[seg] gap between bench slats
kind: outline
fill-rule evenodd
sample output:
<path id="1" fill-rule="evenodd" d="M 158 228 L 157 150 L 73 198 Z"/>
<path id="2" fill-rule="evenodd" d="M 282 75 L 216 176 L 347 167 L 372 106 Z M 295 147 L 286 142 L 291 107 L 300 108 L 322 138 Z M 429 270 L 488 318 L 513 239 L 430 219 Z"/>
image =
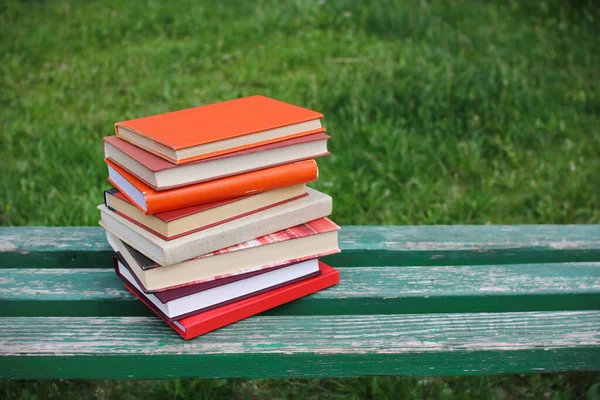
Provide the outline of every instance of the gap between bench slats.
<path id="1" fill-rule="evenodd" d="M 485 312 L 600 309 L 600 262 L 585 263 L 561 263 L 426 267 L 369 267 L 341 268 L 341 283 L 337 286 L 270 311 L 271 315 L 383 314 L 405 313 Z M 144 305 L 123 288 L 123 284 L 115 275 L 113 269 L 2 269 L 0 277 L 0 316 L 72 316 L 151 315 Z"/>
<path id="2" fill-rule="evenodd" d="M 600 311 L 556 312 L 351 316 L 259 317 L 248 319 L 187 342 L 155 318 L 139 317 L 68 318 L 0 318 L 0 378 L 163 378 L 172 376 L 185 377 L 317 377 L 369 375 L 456 375 L 600 369 Z"/>

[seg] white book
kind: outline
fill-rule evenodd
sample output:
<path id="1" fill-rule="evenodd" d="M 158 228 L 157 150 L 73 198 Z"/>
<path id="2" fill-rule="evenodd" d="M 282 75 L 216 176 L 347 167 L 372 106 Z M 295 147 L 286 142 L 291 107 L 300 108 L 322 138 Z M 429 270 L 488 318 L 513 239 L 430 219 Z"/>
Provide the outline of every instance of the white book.
<path id="1" fill-rule="evenodd" d="M 101 213 L 100 225 L 123 241 L 160 265 L 171 265 L 224 248 L 323 217 L 330 215 L 332 211 L 332 197 L 307 187 L 308 196 L 225 223 L 169 241 L 164 240 L 132 222 L 110 210 L 104 205 L 97 206 Z"/>
<path id="2" fill-rule="evenodd" d="M 151 293 L 145 293 L 129 270 L 119 261 L 118 270 L 120 274 L 127 282 L 138 290 L 144 297 L 169 318 L 176 318 L 200 310 L 218 305 L 279 286 L 319 272 L 318 259 L 313 259 L 284 267 L 247 278 L 163 302 L 158 296 Z"/>

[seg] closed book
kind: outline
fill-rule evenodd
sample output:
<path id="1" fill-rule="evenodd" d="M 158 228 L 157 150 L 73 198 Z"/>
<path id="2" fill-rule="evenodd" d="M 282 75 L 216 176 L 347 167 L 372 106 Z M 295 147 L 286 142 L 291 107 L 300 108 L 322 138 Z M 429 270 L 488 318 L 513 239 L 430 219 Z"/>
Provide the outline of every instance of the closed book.
<path id="1" fill-rule="evenodd" d="M 327 218 L 322 218 L 266 235 L 187 260 L 183 262 L 166 266 L 161 266 L 153 262 L 134 248 L 124 243 L 108 231 L 107 239 L 115 251 L 122 255 L 145 292 L 155 292 L 198 283 L 212 279 L 219 279 L 256 270 L 262 270 L 282 265 L 287 265 L 339 252 L 338 239 L 339 227 Z"/>
<path id="2" fill-rule="evenodd" d="M 171 322 L 166 319 L 156 307 L 131 285 L 125 283 L 125 287 L 160 317 L 184 339 L 188 340 L 215 330 L 278 306 L 309 295 L 335 285 L 339 283 L 339 271 L 319 261 L 321 275 L 288 285 L 255 296 L 188 317 Z"/>
<path id="3" fill-rule="evenodd" d="M 116 259 L 122 263 L 127 268 L 138 285 L 136 287 L 145 293 L 152 293 L 158 297 L 164 302 L 176 299 L 197 292 L 199 287 L 203 290 L 244 279 L 281 268 L 287 267 L 287 264 L 278 265 L 271 267 L 249 270 L 247 273 L 244 269 L 239 273 L 235 274 L 214 276 L 189 285 L 184 285 L 163 290 L 155 291 L 151 291 L 145 290 L 142 283 L 135 274 L 123 255 L 118 251 L 116 251 Z M 114 244 L 120 241 L 114 237 L 109 238 L 111 234 L 107 234 L 107 239 L 113 249 L 118 249 Z M 123 243 L 124 246 L 132 255 L 136 250 Z M 155 264 L 150 260 L 151 265 Z M 299 262 L 308 260 L 299 260 Z M 137 262 L 137 257 L 133 257 L 135 258 Z"/>
<path id="4" fill-rule="evenodd" d="M 236 244 L 330 215 L 332 210 L 332 201 L 331 197 L 307 187 L 308 196 L 240 218 L 197 232 L 169 241 L 164 240 L 133 223 L 102 205 L 98 206 L 101 214 L 100 225 L 123 241 L 160 265 L 171 265 Z"/>
<path id="5" fill-rule="evenodd" d="M 324 131 L 320 122 L 323 115 L 314 111 L 262 96 L 250 96 L 248 97 L 135 119 L 115 123 L 116 136 L 176 164 L 181 164 L 193 161 L 291 138 Z"/>
<path id="6" fill-rule="evenodd" d="M 164 190 L 225 177 L 304 160 L 313 159 L 328 155 L 327 144 L 329 136 L 323 133 L 317 133 L 309 135 L 290 139 L 192 162 L 184 165 L 175 165 L 155 155 L 114 136 L 104 137 L 104 146 L 105 158 L 109 159 L 135 176 L 157 191 Z"/>
<path id="7" fill-rule="evenodd" d="M 288 186 L 307 183 L 316 180 L 318 176 L 318 167 L 313 159 L 246 173 L 160 192 L 153 189 L 137 178 L 107 159 L 109 176 L 108 180 L 125 196 L 145 214 L 153 214 L 239 197 Z"/>
<path id="8" fill-rule="evenodd" d="M 182 292 L 181 288 L 155 293 L 145 293 L 125 264 L 121 261 L 117 262 L 116 269 L 117 275 L 126 283 L 134 287 L 144 297 L 155 306 L 165 319 L 169 321 L 186 317 L 253 296 L 305 279 L 319 275 L 318 259 L 312 259 L 241 279 L 216 285 L 199 284 L 187 287 L 194 289 L 183 295 L 170 292 Z M 219 282 L 224 279 L 220 279 L 211 282 Z"/>
<path id="9" fill-rule="evenodd" d="M 211 203 L 148 215 L 139 210 L 131 201 L 116 189 L 105 190 L 105 205 L 123 217 L 165 240 L 171 240 L 195 232 L 199 231 L 276 206 L 307 196 L 305 184 L 300 184 L 272 190 L 253 195 L 244 196 L 232 199 L 223 200 Z"/>

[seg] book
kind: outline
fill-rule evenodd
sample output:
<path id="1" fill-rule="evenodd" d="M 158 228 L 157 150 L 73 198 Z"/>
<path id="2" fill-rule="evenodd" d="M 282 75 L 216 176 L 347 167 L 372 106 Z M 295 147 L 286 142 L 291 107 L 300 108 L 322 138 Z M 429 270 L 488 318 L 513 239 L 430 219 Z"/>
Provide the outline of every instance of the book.
<path id="1" fill-rule="evenodd" d="M 104 137 L 104 148 L 105 158 L 109 159 L 157 191 L 169 189 L 280 165 L 329 155 L 327 148 L 327 141 L 330 137 L 322 132 L 290 139 L 192 162 L 187 164 L 176 165 L 114 136 Z"/>
<path id="2" fill-rule="evenodd" d="M 101 216 L 100 225 L 114 235 L 160 265 L 171 265 L 236 244 L 243 242 L 313 220 L 330 215 L 332 210 L 332 201 L 331 197 L 307 187 L 308 196 L 236 219 L 213 227 L 168 241 L 164 240 L 133 223 L 102 205 L 98 206 Z"/>
<path id="3" fill-rule="evenodd" d="M 115 131 L 117 136 L 137 146 L 176 164 L 181 164 L 205 158 L 313 133 L 323 132 L 320 119 L 324 116 L 317 112 L 262 96 L 250 96 L 248 97 L 120 122 L 115 123 Z"/>
<path id="4" fill-rule="evenodd" d="M 133 286 L 125 284 L 126 288 L 161 318 L 184 339 L 188 340 L 223 327 L 278 306 L 333 286 L 339 283 L 339 271 L 319 261 L 321 275 L 288 285 L 239 301 L 219 307 L 171 322 Z"/>
<path id="5" fill-rule="evenodd" d="M 213 276 L 195 283 L 178 286 L 167 289 L 163 289 L 155 291 L 142 290 L 146 293 L 151 293 L 157 295 L 168 294 L 169 300 L 188 295 L 196 292 L 197 287 L 209 288 L 214 287 L 244 279 L 257 275 L 275 270 L 287 266 L 286 264 L 276 265 L 276 266 L 230 274 L 226 276 L 221 275 Z M 129 259 L 134 258 L 132 262 L 137 261 L 139 266 L 144 270 L 156 267 L 158 266 L 153 261 L 146 258 L 130 246 L 122 242 L 117 238 L 109 234 L 107 238 L 113 250 L 120 248 L 115 244 L 120 243 L 129 253 Z M 121 253 L 116 250 L 115 256 L 130 272 L 140 287 L 144 287 L 142 283 L 132 271 L 132 269 Z M 162 298 L 161 301 L 167 301 Z M 139 260 L 138 256 L 142 257 Z"/>
<path id="6" fill-rule="evenodd" d="M 225 283 L 217 286 L 210 286 L 202 283 L 193 286 L 194 292 L 181 296 L 170 294 L 182 290 L 176 289 L 155 293 L 145 293 L 136 280 L 133 275 L 122 261 L 117 261 L 116 274 L 126 283 L 132 286 L 161 312 L 165 319 L 171 322 L 176 319 L 186 317 L 253 296 L 305 279 L 319 275 L 320 271 L 317 258 L 273 270 L 243 279 Z M 220 282 L 219 279 L 212 282 Z"/>
<path id="7" fill-rule="evenodd" d="M 140 211 L 135 205 L 116 189 L 105 190 L 105 205 L 121 216 L 142 227 L 165 240 L 170 240 L 217 225 L 303 197 L 307 196 L 306 184 L 299 184 L 256 194 L 211 203 L 158 213 L 153 215 L 147 215 Z"/>
<path id="8" fill-rule="evenodd" d="M 237 274 L 283 265 L 287 265 L 339 252 L 338 239 L 338 226 L 325 217 L 296 226 L 206 254 L 201 255 L 185 261 L 165 267 L 154 263 L 134 248 L 125 244 L 109 232 L 107 232 L 107 240 L 116 252 L 121 254 L 145 292 L 154 292 L 194 284 L 211 279 L 217 279 Z"/>
<path id="9" fill-rule="evenodd" d="M 283 187 L 311 182 L 318 178 L 318 168 L 315 160 L 308 160 L 274 167 L 187 186 L 158 192 L 153 189 L 137 178 L 107 159 L 109 175 L 108 181 L 115 187 L 145 214 L 152 214 L 249 195 Z"/>

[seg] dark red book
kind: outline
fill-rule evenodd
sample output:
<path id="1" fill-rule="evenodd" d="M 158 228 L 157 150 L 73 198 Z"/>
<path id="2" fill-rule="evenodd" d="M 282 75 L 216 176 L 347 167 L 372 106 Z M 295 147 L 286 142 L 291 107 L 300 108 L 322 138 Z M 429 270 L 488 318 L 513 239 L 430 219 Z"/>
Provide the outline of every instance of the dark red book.
<path id="1" fill-rule="evenodd" d="M 205 288 L 196 292 L 164 302 L 152 293 L 144 293 L 133 275 L 123 262 L 119 261 L 116 270 L 119 277 L 148 302 L 163 319 L 170 322 L 211 310 L 215 308 L 236 302 L 298 282 L 315 277 L 321 274 L 318 264 L 318 260 L 314 259 L 280 268 L 275 271 L 268 272 L 233 282 L 221 284 L 215 287 Z"/>
<path id="2" fill-rule="evenodd" d="M 125 284 L 126 288 L 151 309 L 186 340 L 196 337 L 281 305 L 330 287 L 339 283 L 339 271 L 319 261 L 321 275 L 294 283 L 239 301 L 219 307 L 171 322 L 162 315 L 145 297 L 129 284 Z"/>
<path id="3" fill-rule="evenodd" d="M 291 264 L 283 264 L 267 268 L 243 273 L 241 274 L 222 277 L 215 279 L 192 284 L 154 292 L 147 292 L 156 296 L 163 304 L 173 300 L 199 292 L 231 283 L 249 278 L 283 268 L 287 267 Z M 139 287 L 144 287 L 122 255 L 118 251 L 115 256 L 114 265 L 116 273 L 120 278 L 126 282 L 130 280 L 124 278 L 122 274 L 119 272 L 118 261 L 127 269 Z"/>

